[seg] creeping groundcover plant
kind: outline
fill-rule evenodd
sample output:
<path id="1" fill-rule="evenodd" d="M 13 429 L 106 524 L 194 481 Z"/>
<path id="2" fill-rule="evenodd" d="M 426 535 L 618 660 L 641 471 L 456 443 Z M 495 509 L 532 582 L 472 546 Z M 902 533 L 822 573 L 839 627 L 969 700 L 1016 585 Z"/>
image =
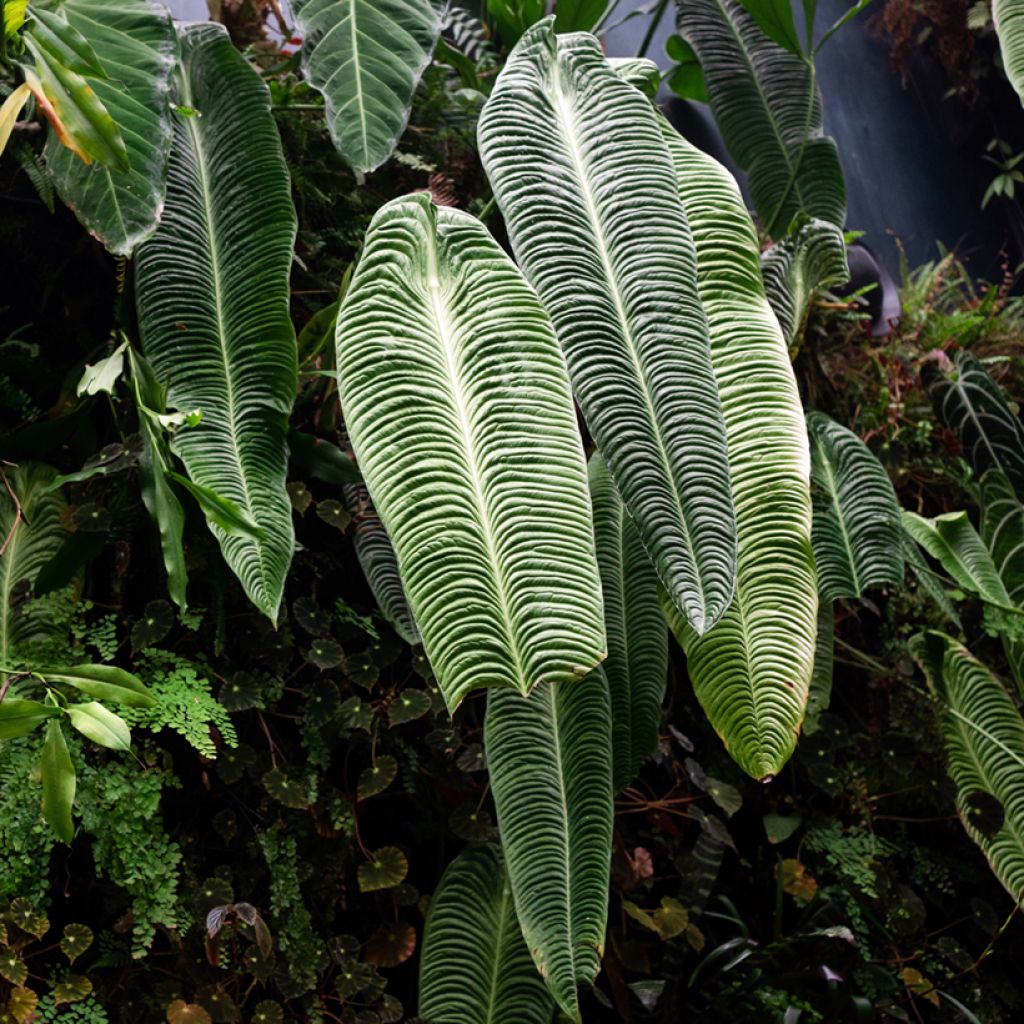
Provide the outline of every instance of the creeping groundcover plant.
<path id="1" fill-rule="evenodd" d="M 557 1021 L 1004 1021 L 1024 1015 L 1018 965 L 1024 942 L 1024 432 L 1014 394 L 1023 374 L 1024 316 L 1010 268 L 995 285 L 974 281 L 953 253 L 902 274 L 902 316 L 871 326 L 872 283 L 849 282 L 845 184 L 837 143 L 824 132 L 817 63 L 834 34 L 863 31 L 857 4 L 756 0 L 680 0 L 662 68 L 646 56 L 668 3 L 617 11 L 617 0 L 487 0 L 482 10 L 424 0 L 221 0 L 205 22 L 178 21 L 160 0 L 0 0 L 0 315 L 0 1024 L 139 1022 L 547 1024 Z M 964 29 L 1017 90 L 1024 79 L 1024 2 L 965 5 Z M 681 102 L 709 104 L 729 167 L 674 128 Z M 650 22 L 637 57 L 609 58 L 606 33 L 641 16 Z"/>

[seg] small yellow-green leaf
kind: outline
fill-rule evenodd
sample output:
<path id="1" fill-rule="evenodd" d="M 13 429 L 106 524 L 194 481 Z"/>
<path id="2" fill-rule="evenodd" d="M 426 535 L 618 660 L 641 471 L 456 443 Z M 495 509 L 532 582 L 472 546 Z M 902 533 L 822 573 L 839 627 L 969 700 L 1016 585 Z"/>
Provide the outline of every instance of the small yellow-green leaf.
<path id="1" fill-rule="evenodd" d="M 685 907 L 676 899 L 669 897 L 662 897 L 661 906 L 654 912 L 653 917 L 654 926 L 662 939 L 669 940 L 683 933 L 689 925 L 689 915 Z"/>
<path id="2" fill-rule="evenodd" d="M 357 872 L 358 885 L 361 892 L 368 892 L 396 887 L 405 879 L 408 871 L 408 861 L 403 852 L 394 846 L 379 848 L 371 854 L 371 859 L 360 865 Z"/>
<path id="3" fill-rule="evenodd" d="M 74 834 L 72 811 L 76 788 L 76 777 L 61 723 L 55 720 L 49 720 L 40 763 L 43 795 L 42 800 L 42 812 L 44 818 L 62 842 L 70 845 Z"/>
<path id="4" fill-rule="evenodd" d="M 71 704 L 66 710 L 72 725 L 76 730 L 98 745 L 115 750 L 129 750 L 131 743 L 131 735 L 127 724 L 117 715 L 98 702 L 90 702 L 83 704 Z"/>
<path id="5" fill-rule="evenodd" d="M 92 993 L 93 987 L 91 982 L 87 977 L 80 975 L 69 975 L 54 987 L 53 996 L 55 1005 L 78 1002 L 86 998 Z"/>
<path id="6" fill-rule="evenodd" d="M 17 987 L 11 991 L 7 1007 L 7 1013 L 13 1020 L 14 1024 L 23 1024 L 36 1019 L 34 1015 L 38 1004 L 38 996 L 32 989 Z"/>

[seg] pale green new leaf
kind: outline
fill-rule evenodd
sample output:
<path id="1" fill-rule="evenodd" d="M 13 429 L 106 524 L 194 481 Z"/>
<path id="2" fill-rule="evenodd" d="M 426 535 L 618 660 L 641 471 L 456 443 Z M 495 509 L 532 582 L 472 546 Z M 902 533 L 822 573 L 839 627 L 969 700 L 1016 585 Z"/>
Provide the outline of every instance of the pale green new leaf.
<path id="1" fill-rule="evenodd" d="M 964 827 L 985 854 L 998 879 L 1019 904 L 1024 896 L 1024 722 L 1016 705 L 1000 681 L 963 646 L 943 633 L 929 632 L 915 637 L 911 647 L 933 690 L 941 701 L 941 728 L 949 773 L 957 787 L 957 805 Z M 981 792 L 1000 802 L 1003 818 L 997 830 L 975 816 L 979 809 L 975 798 Z"/>
<path id="2" fill-rule="evenodd" d="M 993 0 L 992 13 L 1006 75 L 1017 94 L 1024 102 L 1024 2 L 1020 0 Z"/>
<path id="3" fill-rule="evenodd" d="M 578 1022 L 577 984 L 590 984 L 600 970 L 605 934 L 613 821 L 611 719 L 607 682 L 600 668 L 580 682 L 541 684 L 528 699 L 511 690 L 494 690 L 489 694 L 485 726 L 485 745 L 500 834 L 518 917 L 532 958 L 561 1009 Z"/>
<path id="4" fill-rule="evenodd" d="M 361 260 L 339 314 L 337 334 L 338 385 L 346 426 L 372 499 L 395 549 L 404 587 L 428 657 L 448 705 L 453 710 L 470 690 L 502 685 L 526 693 L 541 681 L 572 681 L 588 673 L 606 654 L 603 613 L 583 455 L 564 363 L 547 316 L 520 273 L 478 220 L 460 211 L 435 207 L 426 193 L 418 193 L 388 202 L 371 222 Z"/>
<path id="5" fill-rule="evenodd" d="M 114 750 L 125 751 L 130 749 L 131 737 L 129 728 L 121 718 L 102 704 L 96 701 L 87 703 L 67 705 L 66 712 L 73 727 L 88 739 L 101 746 Z"/>
<path id="6" fill-rule="evenodd" d="M 490 846 L 465 849 L 448 867 L 430 901 L 420 958 L 418 1015 L 436 1024 L 551 1024 L 553 1003 L 531 958 L 516 917 L 514 902 L 499 849 Z"/>
<path id="7" fill-rule="evenodd" d="M 795 233 L 777 242 L 761 255 L 761 269 L 767 296 L 778 318 L 788 345 L 795 346 L 802 336 L 811 304 L 817 293 L 824 289 L 844 284 L 849 278 L 845 243 L 841 229 L 828 221 L 811 219 L 799 227 Z"/>
<path id="8" fill-rule="evenodd" d="M 775 776 L 793 751 L 803 715 L 814 657 L 817 592 L 810 540 L 811 514 L 808 447 L 797 386 L 779 327 L 765 296 L 760 274 L 756 232 L 734 179 L 722 165 L 680 137 L 663 117 L 660 122 L 674 163 L 678 187 L 696 245 L 698 291 L 709 320 L 712 364 L 723 408 L 738 538 L 736 595 L 720 623 L 700 637 L 669 611 L 670 624 L 686 652 L 688 673 L 699 701 L 736 762 L 757 779 Z"/>
<path id="9" fill-rule="evenodd" d="M 0 544 L 6 544 L 0 558 L 0 664 L 7 663 L 14 647 L 54 635 L 55 628 L 49 616 L 32 603 L 31 596 L 35 578 L 39 571 L 59 550 L 66 536 L 61 520 L 66 504 L 60 492 L 48 490 L 57 473 L 48 466 L 26 463 L 17 467 L 3 466 L 7 487 L 0 483 Z M 19 517 L 11 492 L 16 496 L 22 512 Z"/>
<path id="10" fill-rule="evenodd" d="M 612 711 L 613 779 L 616 791 L 632 782 L 642 764 L 657 748 L 663 696 L 666 688 L 668 663 L 667 630 L 660 608 L 657 576 L 613 483 L 602 455 L 596 451 L 588 463 L 597 555 L 604 599 L 608 657 L 603 666 L 609 687 Z"/>
<path id="11" fill-rule="evenodd" d="M 224 529 L 208 504 L 203 508 L 226 559 L 255 605 L 275 620 L 294 545 L 290 503 L 285 486 L 288 455 L 287 422 L 297 384 L 295 337 L 289 317 L 289 276 L 296 225 L 289 180 L 265 84 L 233 46 L 219 24 L 194 24 L 181 29 L 182 63 L 177 81 L 179 103 L 198 112 L 177 117 L 168 175 L 167 201 L 160 229 L 137 252 L 136 295 L 143 348 L 171 406 L 183 410 L 201 409 L 201 422 L 177 429 L 172 443 L 193 482 L 232 503 L 263 535 Z"/>
<path id="12" fill-rule="evenodd" d="M 747 172 L 752 201 L 770 237 L 781 237 L 798 214 L 816 217 L 841 227 L 845 219 L 845 185 L 835 142 L 822 134 L 821 99 L 808 62 L 770 40 L 737 0 L 678 0 L 680 34 L 694 47 L 703 68 L 711 108 L 733 160 Z"/>
<path id="13" fill-rule="evenodd" d="M 709 352 L 706 319 L 697 296 L 694 247 L 676 187 L 671 161 L 651 104 L 611 69 L 593 36 L 578 34 L 556 37 L 549 18 L 528 29 L 512 53 L 481 115 L 478 132 L 481 156 L 521 267 L 553 318 L 583 414 L 667 592 L 699 633 L 711 628 L 729 605 L 735 582 L 735 532 L 723 422 Z"/>
<path id="14" fill-rule="evenodd" d="M 165 6 L 155 0 L 65 0 L 60 9 L 67 22 L 91 45 L 107 77 L 85 77 L 116 123 L 125 142 L 129 167 L 128 171 L 97 163 L 87 165 L 51 135 L 45 149 L 47 164 L 60 198 L 74 211 L 80 222 L 114 254 L 130 255 L 138 244 L 151 235 L 159 223 L 166 189 L 166 171 L 172 136 L 169 96 L 178 47 L 173 22 Z"/>
<path id="15" fill-rule="evenodd" d="M 899 585 L 904 579 L 904 561 L 902 552 L 900 511 L 892 484 L 884 467 L 857 435 L 821 412 L 813 412 L 807 415 L 807 428 L 811 442 L 812 495 L 814 500 L 813 545 L 818 575 L 818 587 L 822 600 L 830 603 L 841 598 L 858 599 L 868 588 L 886 584 Z"/>
<path id="16" fill-rule="evenodd" d="M 304 38 L 302 57 L 304 70 L 309 82 L 325 96 L 327 126 L 337 149 L 358 174 L 368 173 L 382 164 L 394 150 L 406 126 L 415 89 L 431 57 L 440 32 L 439 14 L 430 0 L 293 0 L 292 7 L 298 28 Z"/>
<path id="17" fill-rule="evenodd" d="M 965 457 L 979 478 L 987 469 L 997 469 L 1007 477 L 1020 497 L 1024 498 L 1024 430 L 1018 417 L 1009 406 L 1005 395 L 988 374 L 978 359 L 965 350 L 958 350 L 954 356 L 953 367 L 945 373 L 936 361 L 926 362 L 921 372 L 922 379 L 936 413 L 942 423 L 957 435 L 963 447 Z"/>

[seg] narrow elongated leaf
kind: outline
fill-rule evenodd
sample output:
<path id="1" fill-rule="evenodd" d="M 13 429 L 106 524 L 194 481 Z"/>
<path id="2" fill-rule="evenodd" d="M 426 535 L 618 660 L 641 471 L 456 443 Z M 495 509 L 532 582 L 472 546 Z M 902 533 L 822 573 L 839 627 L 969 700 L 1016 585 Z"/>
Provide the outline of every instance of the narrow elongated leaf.
<path id="1" fill-rule="evenodd" d="M 999 680 L 962 645 L 942 633 L 930 632 L 915 637 L 911 647 L 932 688 L 941 701 L 941 725 L 948 770 L 957 787 L 957 806 L 965 829 L 984 852 L 998 879 L 1019 903 L 1024 897 L 1024 722 L 1015 704 Z M 999 803 L 1003 817 L 997 830 L 976 819 L 978 794 L 987 794 Z"/>
<path id="2" fill-rule="evenodd" d="M 841 598 L 858 598 L 870 587 L 903 582 L 904 562 L 901 546 L 900 511 L 892 484 L 885 469 L 858 436 L 819 411 L 807 415 L 807 428 L 811 441 L 811 464 L 814 502 L 813 545 L 817 566 L 819 594 L 829 603 Z"/>
<path id="3" fill-rule="evenodd" d="M 177 84 L 179 101 L 199 114 L 176 119 L 164 216 L 158 232 L 138 249 L 136 295 L 144 351 L 172 407 L 202 410 L 201 423 L 177 430 L 173 443 L 193 482 L 234 503 L 263 533 L 263 539 L 223 528 L 205 505 L 209 527 L 253 603 L 275 620 L 294 545 L 291 509 L 285 485 L 288 452 L 286 426 L 297 383 L 295 340 L 288 312 L 288 282 L 295 225 L 288 176 L 265 84 L 233 47 L 221 25 L 195 24 L 181 29 L 182 62 Z"/>
<path id="4" fill-rule="evenodd" d="M 533 964 L 516 916 L 513 898 L 500 852 L 492 847 L 466 848 L 447 868 L 431 900 L 423 939 L 419 979 L 419 1016 L 438 1024 L 550 1024 L 554 1004 Z"/>
<path id="5" fill-rule="evenodd" d="M 338 150 L 357 173 L 367 173 L 379 167 L 393 152 L 406 125 L 415 88 L 431 57 L 440 32 L 440 18 L 430 0 L 292 0 L 292 10 L 304 39 L 302 54 L 304 71 L 310 83 L 324 95 L 328 129 Z"/>
<path id="6" fill-rule="evenodd" d="M 810 540 L 811 514 L 807 441 L 797 386 L 779 327 L 765 296 L 759 270 L 757 237 L 734 178 L 716 161 L 681 138 L 662 117 L 661 124 L 674 164 L 678 188 L 696 242 L 698 290 L 709 320 L 712 364 L 723 407 L 738 537 L 736 596 L 719 624 L 699 637 L 669 610 L 669 622 L 686 652 L 688 672 L 699 701 L 735 760 L 756 779 L 776 775 L 793 750 L 804 710 L 814 657 L 817 596 Z"/>
<path id="7" fill-rule="evenodd" d="M 76 789 L 76 775 L 60 720 L 51 719 L 47 724 L 40 763 L 40 770 L 42 786 L 42 812 L 44 818 L 62 842 L 70 844 L 74 835 L 72 812 Z"/>
<path id="8" fill-rule="evenodd" d="M 91 697 L 136 708 L 147 708 L 155 706 L 156 700 L 138 677 L 120 668 L 110 665 L 83 664 L 78 666 L 41 669 L 40 674 L 49 681 L 64 683 Z"/>
<path id="9" fill-rule="evenodd" d="M 501 839 L 518 916 L 531 955 L 555 1000 L 572 1019 L 579 1020 L 576 986 L 592 982 L 599 970 L 604 946 L 613 819 L 610 703 L 604 674 L 600 668 L 580 682 L 543 684 L 527 700 L 509 689 L 490 692 L 485 723 L 485 744 Z"/>
<path id="10" fill-rule="evenodd" d="M 345 503 L 354 520 L 353 546 L 367 582 L 382 613 L 402 639 L 411 644 L 418 644 L 421 640 L 403 585 L 394 548 L 365 486 L 361 483 L 346 485 L 343 489 Z"/>
<path id="11" fill-rule="evenodd" d="M 105 76 L 86 75 L 86 79 L 122 132 L 129 167 L 125 170 L 99 164 L 86 165 L 51 136 L 45 150 L 46 161 L 60 197 L 75 213 L 84 226 L 115 254 L 127 255 L 156 229 L 163 207 L 172 130 L 169 102 L 171 75 L 178 49 L 173 23 L 165 6 L 155 0 L 65 0 L 60 9 L 67 22 L 93 49 Z"/>
<path id="12" fill-rule="evenodd" d="M 0 740 L 8 740 L 28 734 L 49 719 L 61 715 L 60 709 L 32 700 L 25 700 L 6 697 L 0 704 Z"/>
<path id="13" fill-rule="evenodd" d="M 753 203 L 770 237 L 781 237 L 798 214 L 820 218 L 841 227 L 845 219 L 845 187 L 835 142 L 822 134 L 821 101 L 808 62 L 769 39 L 737 0 L 678 0 L 680 34 L 695 48 L 703 68 L 711 108 L 732 157 L 747 174 Z"/>
<path id="14" fill-rule="evenodd" d="M 1006 75 L 1014 89 L 1024 103 L 1024 5 L 1018 0 L 993 0 L 992 13 Z"/>
<path id="15" fill-rule="evenodd" d="M 761 268 L 767 296 L 778 318 L 788 345 L 793 346 L 798 343 L 803 334 L 809 310 L 815 295 L 823 289 L 844 284 L 849 278 L 845 243 L 841 229 L 828 221 L 812 219 L 802 225 L 796 233 L 775 243 L 761 255 Z"/>
<path id="16" fill-rule="evenodd" d="M 60 520 L 66 503 L 60 493 L 48 490 L 57 473 L 48 466 L 26 463 L 16 467 L 2 467 L 8 486 L 0 485 L 0 544 L 6 544 L 0 558 L 0 664 L 8 662 L 14 648 L 54 634 L 56 630 L 51 617 L 32 605 L 31 596 L 35 579 L 40 570 L 60 549 L 67 534 Z M 16 496 L 20 514 L 11 493 Z"/>
<path id="17" fill-rule="evenodd" d="M 365 481 L 397 554 L 402 579 L 427 654 L 449 707 L 453 710 L 470 690 L 486 686 L 506 686 L 527 693 L 540 681 L 572 681 L 589 672 L 605 655 L 603 614 L 582 451 L 564 364 L 547 316 L 519 272 L 478 221 L 460 211 L 435 207 L 426 193 L 396 199 L 377 212 L 367 235 L 364 253 L 339 314 L 337 341 L 338 384 L 345 420 Z"/>
<path id="18" fill-rule="evenodd" d="M 1005 475 L 996 470 L 988 470 L 981 479 L 981 535 L 1012 605 L 1024 609 L 1024 509 Z M 1024 694 L 1024 643 L 1007 637 L 1006 651 L 1017 684 Z"/>
<path id="19" fill-rule="evenodd" d="M 938 362 L 930 361 L 923 366 L 921 376 L 937 416 L 960 439 L 966 459 L 979 478 L 987 469 L 997 469 L 1007 477 L 1020 497 L 1024 497 L 1024 430 L 1019 419 L 1010 408 L 1003 393 L 976 358 L 966 351 L 960 350 L 954 354 L 954 365 L 949 373 L 943 372 Z"/>
<path id="20" fill-rule="evenodd" d="M 641 765 L 657 748 L 662 702 L 666 686 L 668 661 L 667 630 L 660 608 L 657 576 L 612 481 L 603 457 L 597 452 L 590 459 L 589 474 L 597 553 L 604 600 L 608 655 L 603 667 L 608 683 L 612 708 L 613 780 L 616 791 L 631 783 Z"/>
<path id="21" fill-rule="evenodd" d="M 735 583 L 735 532 L 723 422 L 708 348 L 706 319 L 697 296 L 694 247 L 676 187 L 670 159 L 651 105 L 608 65 L 595 38 L 581 34 L 556 37 L 549 18 L 527 31 L 510 57 L 482 113 L 478 132 L 481 155 L 521 267 L 553 317 L 583 414 L 667 592 L 698 633 L 710 628 L 727 608 Z"/>

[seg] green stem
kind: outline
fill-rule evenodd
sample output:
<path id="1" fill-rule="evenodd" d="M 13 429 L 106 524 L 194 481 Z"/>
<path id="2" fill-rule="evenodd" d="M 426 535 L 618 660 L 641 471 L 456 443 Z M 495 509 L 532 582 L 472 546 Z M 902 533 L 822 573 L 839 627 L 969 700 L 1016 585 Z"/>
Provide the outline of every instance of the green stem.
<path id="1" fill-rule="evenodd" d="M 637 59 L 645 57 L 648 49 L 659 26 L 667 6 L 668 0 L 659 0 L 659 3 L 653 15 L 644 38 L 636 55 Z"/>

